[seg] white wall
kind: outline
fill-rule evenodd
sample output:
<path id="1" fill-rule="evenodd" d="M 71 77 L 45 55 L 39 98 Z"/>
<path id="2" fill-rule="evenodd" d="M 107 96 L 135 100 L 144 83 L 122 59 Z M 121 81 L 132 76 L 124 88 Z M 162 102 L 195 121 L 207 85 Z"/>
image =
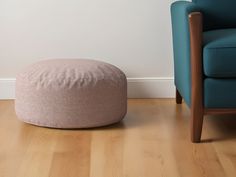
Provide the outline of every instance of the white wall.
<path id="1" fill-rule="evenodd" d="M 172 79 L 173 73 L 171 27 L 169 7 L 174 0 L 0 0 L 0 79 L 14 78 L 17 72 L 27 65 L 36 61 L 47 58 L 91 58 L 105 61 L 120 67 L 127 75 L 133 81 L 139 78 L 145 79 L 150 77 L 156 79 Z"/>

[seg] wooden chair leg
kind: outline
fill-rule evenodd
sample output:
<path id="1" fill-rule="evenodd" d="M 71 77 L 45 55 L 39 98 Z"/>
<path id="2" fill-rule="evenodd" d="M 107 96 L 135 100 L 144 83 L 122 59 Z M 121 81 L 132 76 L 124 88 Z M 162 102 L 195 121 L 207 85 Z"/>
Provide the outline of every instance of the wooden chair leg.
<path id="1" fill-rule="evenodd" d="M 191 111 L 191 139 L 193 143 L 200 143 L 201 139 L 202 129 L 204 116 L 202 112 L 202 110 L 200 110 L 192 108 Z"/>
<path id="2" fill-rule="evenodd" d="M 192 12 L 189 16 L 190 41 L 191 53 L 191 138 L 192 142 L 197 143 L 201 142 L 201 136 L 203 121 L 204 112 L 203 97 L 203 83 L 202 62 L 202 35 L 203 37 L 202 30 L 202 14 L 199 12 Z"/>
<path id="3" fill-rule="evenodd" d="M 176 88 L 176 103 L 178 104 L 182 104 L 182 97 L 178 90 Z"/>

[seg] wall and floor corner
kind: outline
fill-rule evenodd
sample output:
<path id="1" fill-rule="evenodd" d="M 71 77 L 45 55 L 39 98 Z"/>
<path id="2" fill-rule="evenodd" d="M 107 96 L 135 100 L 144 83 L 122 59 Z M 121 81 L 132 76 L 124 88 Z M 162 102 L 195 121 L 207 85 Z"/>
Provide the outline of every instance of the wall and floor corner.
<path id="1" fill-rule="evenodd" d="M 9 99 L 14 98 L 15 75 L 25 66 L 42 59 L 55 58 L 87 58 L 98 59 L 116 65 L 125 72 L 128 78 L 128 93 L 130 98 L 168 98 L 174 96 L 172 47 L 172 39 L 169 6 L 175 0 L 153 0 L 149 1 L 143 0 L 132 0 L 128 1 L 124 0 L 115 1 L 107 0 L 69 0 L 65 1 L 59 0 L 23 0 L 19 1 L 15 0 L 10 1 L 6 0 L 0 2 L 0 76 L 0 99 Z"/>

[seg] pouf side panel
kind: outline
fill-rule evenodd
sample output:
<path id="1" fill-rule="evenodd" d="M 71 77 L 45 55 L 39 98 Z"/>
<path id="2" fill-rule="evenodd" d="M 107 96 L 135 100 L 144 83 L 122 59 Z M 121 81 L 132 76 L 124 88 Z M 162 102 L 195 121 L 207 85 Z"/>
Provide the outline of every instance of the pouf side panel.
<path id="1" fill-rule="evenodd" d="M 58 95 L 54 93 L 54 96 L 50 96 L 49 100 L 44 96 L 48 94 L 34 92 L 33 96 L 30 94 L 27 95 L 30 97 L 21 99 L 20 95 L 16 102 L 16 112 L 19 118 L 24 121 L 28 120 L 33 123 L 45 126 L 51 126 L 61 128 L 75 128 L 99 126 L 108 124 L 119 121 L 123 118 L 127 111 L 127 99 L 120 99 L 121 97 L 125 98 L 125 95 L 110 92 L 110 94 L 100 94 L 93 97 L 93 100 L 86 100 L 86 96 L 84 99 L 80 97 L 77 102 L 69 102 L 69 104 L 61 106 L 63 102 L 64 103 L 69 99 L 73 97 L 75 99 L 72 94 L 62 94 Z M 110 99 L 119 100 L 111 102 Z M 24 103 L 26 98 L 28 104 Z M 51 106 L 46 106 L 49 104 Z"/>

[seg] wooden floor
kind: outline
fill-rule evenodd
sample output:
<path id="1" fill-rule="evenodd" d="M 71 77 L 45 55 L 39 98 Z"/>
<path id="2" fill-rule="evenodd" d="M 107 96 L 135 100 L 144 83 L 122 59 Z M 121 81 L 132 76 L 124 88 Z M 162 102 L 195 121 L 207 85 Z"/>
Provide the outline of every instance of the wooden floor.
<path id="1" fill-rule="evenodd" d="M 199 144 L 191 144 L 189 136 L 189 121 L 190 113 L 188 109 L 185 105 L 176 105 L 173 99 L 145 100 L 140 100 L 129 100 L 129 107 L 127 116 L 121 123 L 109 127 L 89 130 L 61 130 L 42 128 L 26 124 L 18 121 L 14 112 L 14 105 L 13 101 L 0 101 L 0 177 L 236 177 L 236 116 L 206 116 L 204 122 L 203 139 L 203 143 Z"/>

